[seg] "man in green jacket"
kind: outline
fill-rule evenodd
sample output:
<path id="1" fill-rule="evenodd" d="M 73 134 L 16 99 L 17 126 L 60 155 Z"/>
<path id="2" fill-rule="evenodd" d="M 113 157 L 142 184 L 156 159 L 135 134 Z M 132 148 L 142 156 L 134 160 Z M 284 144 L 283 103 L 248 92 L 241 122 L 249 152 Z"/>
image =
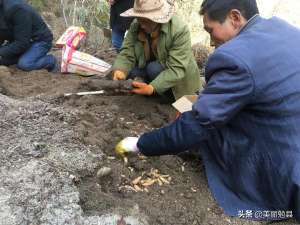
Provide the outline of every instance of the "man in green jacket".
<path id="1" fill-rule="evenodd" d="M 188 28 L 177 16 L 173 16 L 174 12 L 174 3 L 169 0 L 135 0 L 134 8 L 128 10 L 121 14 L 121 16 L 128 17 L 136 17 L 138 20 L 133 22 L 127 34 L 121 50 L 114 63 L 113 68 L 113 80 L 133 79 L 140 76 L 145 82 L 133 81 L 133 92 L 137 94 L 148 95 L 158 94 L 165 95 L 173 99 L 177 99 L 185 95 L 194 94 L 201 89 L 200 75 L 191 47 L 190 33 Z"/>

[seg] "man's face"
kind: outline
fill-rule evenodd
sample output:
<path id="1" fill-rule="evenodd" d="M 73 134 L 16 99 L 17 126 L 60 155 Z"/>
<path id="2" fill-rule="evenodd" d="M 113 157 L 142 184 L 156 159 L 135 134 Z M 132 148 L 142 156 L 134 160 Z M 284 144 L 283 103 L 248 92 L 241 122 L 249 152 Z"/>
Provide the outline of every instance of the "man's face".
<path id="1" fill-rule="evenodd" d="M 220 21 L 211 20 L 207 14 L 205 13 L 203 17 L 204 28 L 210 35 L 210 42 L 211 46 L 216 47 L 216 48 L 235 37 L 243 26 L 247 23 L 247 22 L 244 17 L 242 17 L 240 13 L 237 11 L 233 11 L 228 14 L 228 15 L 223 23 L 218 22 Z"/>
<path id="2" fill-rule="evenodd" d="M 140 26 L 144 31 L 145 32 L 149 34 L 151 33 L 157 28 L 158 24 L 159 23 L 156 23 L 148 19 L 144 18 L 137 18 L 138 22 Z"/>

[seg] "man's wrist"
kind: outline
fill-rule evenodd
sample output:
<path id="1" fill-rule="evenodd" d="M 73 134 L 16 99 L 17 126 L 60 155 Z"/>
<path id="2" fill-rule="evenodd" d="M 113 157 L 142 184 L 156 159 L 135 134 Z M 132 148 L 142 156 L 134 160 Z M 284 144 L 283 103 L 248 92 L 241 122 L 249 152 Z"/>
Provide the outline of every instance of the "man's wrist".
<path id="1" fill-rule="evenodd" d="M 151 95 L 154 95 L 155 93 L 155 87 L 154 89 L 153 85 L 150 84 L 151 88 L 152 88 L 152 92 Z"/>
<path id="2" fill-rule="evenodd" d="M 138 147 L 138 140 L 135 144 L 134 149 L 135 154 L 136 153 L 140 153 L 140 151 Z"/>

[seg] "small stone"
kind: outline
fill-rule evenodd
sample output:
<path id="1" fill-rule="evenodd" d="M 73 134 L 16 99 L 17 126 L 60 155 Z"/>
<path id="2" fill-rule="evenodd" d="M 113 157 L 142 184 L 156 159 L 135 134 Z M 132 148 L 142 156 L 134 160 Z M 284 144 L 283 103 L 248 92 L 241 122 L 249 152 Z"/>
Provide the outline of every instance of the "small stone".
<path id="1" fill-rule="evenodd" d="M 48 152 L 48 150 L 46 144 L 42 143 L 34 142 L 33 145 L 33 150 L 29 153 L 27 154 L 34 156 L 32 157 L 40 158 L 45 156 Z"/>
<path id="2" fill-rule="evenodd" d="M 194 193 L 198 192 L 197 191 L 197 189 L 195 188 L 191 188 L 191 191 Z"/>
<path id="3" fill-rule="evenodd" d="M 231 224 L 231 220 L 229 218 L 225 218 L 225 221 L 229 223 L 230 224 Z"/>
<path id="4" fill-rule="evenodd" d="M 113 156 L 108 156 L 107 159 L 110 160 L 115 160 L 117 158 Z"/>
<path id="5" fill-rule="evenodd" d="M 181 169 L 182 170 L 180 171 L 185 172 L 185 168 L 182 164 Z"/>
<path id="6" fill-rule="evenodd" d="M 187 199 L 189 199 L 193 198 L 193 195 L 190 193 L 186 193 L 184 197 Z"/>
<path id="7" fill-rule="evenodd" d="M 11 74 L 11 73 L 8 67 L 4 66 L 0 66 L 0 76 L 10 76 Z"/>
<path id="8" fill-rule="evenodd" d="M 111 107 L 110 107 L 112 112 L 115 112 L 116 113 L 120 111 L 120 107 L 117 105 L 111 105 Z"/>
<path id="9" fill-rule="evenodd" d="M 140 113 L 136 115 L 136 117 L 138 120 L 142 120 L 146 118 L 146 114 L 144 113 Z"/>
<path id="10" fill-rule="evenodd" d="M 112 171 L 112 169 L 108 167 L 103 167 L 99 169 L 97 173 L 97 177 L 99 178 L 110 175 Z"/>
<path id="11" fill-rule="evenodd" d="M 68 177 L 72 180 L 73 183 L 78 184 L 79 182 L 80 181 L 78 177 L 72 174 Z"/>

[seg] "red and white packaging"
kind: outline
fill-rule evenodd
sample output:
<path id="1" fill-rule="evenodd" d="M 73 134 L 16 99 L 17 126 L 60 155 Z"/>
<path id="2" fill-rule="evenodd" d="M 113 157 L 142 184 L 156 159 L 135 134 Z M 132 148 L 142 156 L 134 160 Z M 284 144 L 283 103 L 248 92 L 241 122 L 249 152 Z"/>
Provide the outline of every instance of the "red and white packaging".
<path id="1" fill-rule="evenodd" d="M 72 26 L 68 28 L 64 33 L 57 41 L 55 45 L 55 47 L 59 48 L 63 48 L 66 45 L 68 45 L 73 48 L 76 49 L 79 47 L 81 42 L 86 38 L 87 34 L 84 28 L 82 27 L 74 26 Z"/>
<path id="2" fill-rule="evenodd" d="M 72 73 L 79 74 L 85 76 L 89 76 L 96 75 L 105 76 L 110 68 L 111 68 L 111 65 L 102 60 L 95 57 L 91 55 L 78 51 L 67 45 L 65 45 L 63 49 L 62 54 L 61 72 L 64 73 Z"/>

